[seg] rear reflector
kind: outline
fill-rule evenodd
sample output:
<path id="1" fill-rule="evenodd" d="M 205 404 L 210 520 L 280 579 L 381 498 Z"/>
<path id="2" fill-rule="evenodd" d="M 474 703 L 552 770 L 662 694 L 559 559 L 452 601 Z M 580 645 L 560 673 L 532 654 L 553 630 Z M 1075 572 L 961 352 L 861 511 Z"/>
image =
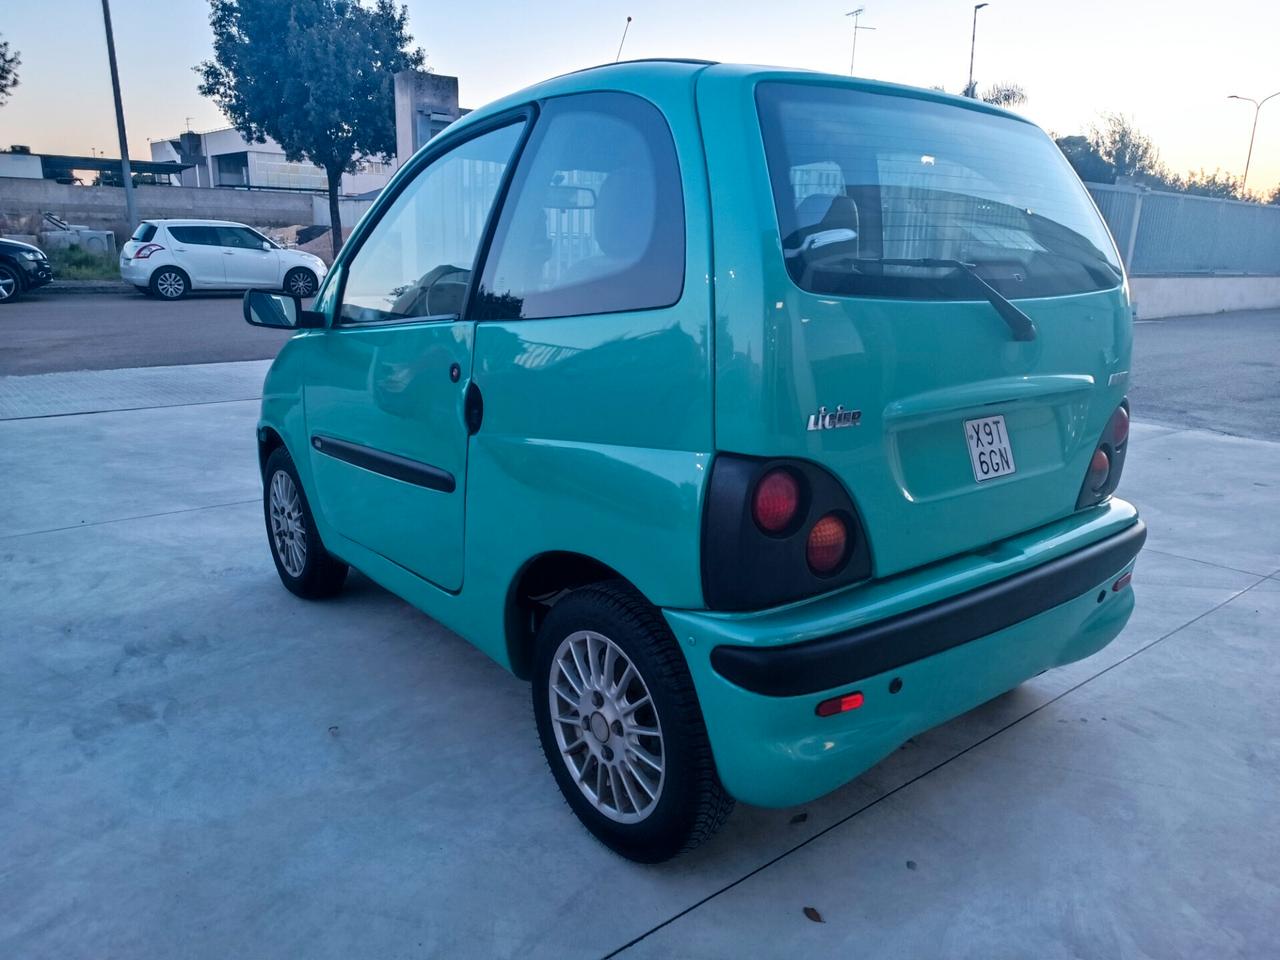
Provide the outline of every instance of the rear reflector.
<path id="1" fill-rule="evenodd" d="M 817 705 L 815 713 L 822 718 L 836 715 L 856 709 L 863 705 L 864 696 L 859 690 L 851 693 L 823 701 Z"/>
<path id="2" fill-rule="evenodd" d="M 844 561 L 848 552 L 848 531 L 845 522 L 837 514 L 828 514 L 816 522 L 810 531 L 806 546 L 807 560 L 812 570 L 819 575 L 828 575 L 835 571 Z"/>
<path id="3" fill-rule="evenodd" d="M 1112 592 L 1118 592 L 1122 590 L 1130 584 L 1132 577 L 1132 572 L 1126 572 L 1115 581 L 1112 588 Z"/>
<path id="4" fill-rule="evenodd" d="M 1106 483 L 1110 473 L 1110 459 L 1105 451 L 1100 447 L 1095 451 L 1090 464 L 1088 475 L 1088 486 L 1095 491 L 1101 490 Z"/>

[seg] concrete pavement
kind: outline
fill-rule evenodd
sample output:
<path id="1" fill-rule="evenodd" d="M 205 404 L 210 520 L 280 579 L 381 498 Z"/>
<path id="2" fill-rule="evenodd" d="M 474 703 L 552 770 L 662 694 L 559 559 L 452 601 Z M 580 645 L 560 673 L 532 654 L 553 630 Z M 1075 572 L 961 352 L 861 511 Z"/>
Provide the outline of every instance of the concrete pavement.
<path id="1" fill-rule="evenodd" d="M 800 810 L 739 809 L 709 846 L 663 867 L 640 867 L 615 858 L 580 828 L 560 799 L 536 744 L 527 689 L 460 639 L 357 575 L 335 602 L 304 604 L 278 585 L 262 529 L 253 435 L 257 404 L 242 394 L 257 365 L 183 367 L 184 376 L 130 371 L 0 381 L 10 419 L 0 422 L 0 474 L 11 479 L 0 515 L 0 956 L 39 958 L 175 956 L 636 956 L 1255 957 L 1270 954 L 1280 933 L 1280 709 L 1274 627 L 1280 612 L 1280 444 L 1137 422 L 1121 493 L 1141 506 L 1152 530 L 1135 579 L 1139 608 L 1124 635 L 1093 658 L 1048 674 L 910 743 L 851 785 Z"/>

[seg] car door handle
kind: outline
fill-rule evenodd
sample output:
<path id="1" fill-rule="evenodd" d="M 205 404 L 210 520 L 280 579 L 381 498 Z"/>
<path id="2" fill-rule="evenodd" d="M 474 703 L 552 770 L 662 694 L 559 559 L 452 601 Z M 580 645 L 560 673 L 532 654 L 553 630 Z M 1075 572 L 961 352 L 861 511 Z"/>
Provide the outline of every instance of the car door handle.
<path id="1" fill-rule="evenodd" d="M 223 251 L 223 255 L 227 256 L 231 256 L 235 255 L 235 251 L 231 251 L 227 250 L 229 251 Z"/>

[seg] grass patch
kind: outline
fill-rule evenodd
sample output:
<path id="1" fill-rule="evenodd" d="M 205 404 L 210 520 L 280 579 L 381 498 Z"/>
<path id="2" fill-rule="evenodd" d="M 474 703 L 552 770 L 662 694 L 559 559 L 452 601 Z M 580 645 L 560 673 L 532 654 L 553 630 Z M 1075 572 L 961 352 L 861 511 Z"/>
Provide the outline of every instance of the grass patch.
<path id="1" fill-rule="evenodd" d="M 89 252 L 77 246 L 63 249 L 53 249 L 46 251 L 53 267 L 55 279 L 68 280 L 120 280 L 120 275 L 117 257 Z"/>

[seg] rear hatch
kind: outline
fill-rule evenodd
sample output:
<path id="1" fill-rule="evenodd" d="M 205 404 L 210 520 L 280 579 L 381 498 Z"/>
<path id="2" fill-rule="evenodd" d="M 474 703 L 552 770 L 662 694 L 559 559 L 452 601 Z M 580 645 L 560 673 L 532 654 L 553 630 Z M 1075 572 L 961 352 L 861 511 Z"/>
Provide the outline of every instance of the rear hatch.
<path id="1" fill-rule="evenodd" d="M 157 225 L 151 222 L 143 221 L 137 228 L 131 237 L 121 248 L 120 259 L 122 264 L 132 259 L 138 250 L 147 244 L 153 241 L 158 231 Z"/>
<path id="2" fill-rule="evenodd" d="M 816 80 L 796 82 L 792 79 L 749 84 L 759 116 L 752 148 L 735 156 L 713 141 L 715 84 L 699 100 L 708 134 L 716 244 L 717 363 L 716 442 L 720 450 L 771 457 L 797 457 L 819 464 L 845 483 L 857 506 L 878 577 L 981 548 L 1073 513 L 1095 446 L 1125 391 L 1130 349 L 1130 315 L 1115 247 L 1085 190 L 1050 139 L 1040 129 L 1007 114 L 901 89 Z M 768 193 L 766 208 L 744 202 L 743 179 Z M 749 207 L 764 217 L 757 232 L 740 230 Z M 1022 327 L 1019 311 L 1035 325 L 1032 339 Z"/>

